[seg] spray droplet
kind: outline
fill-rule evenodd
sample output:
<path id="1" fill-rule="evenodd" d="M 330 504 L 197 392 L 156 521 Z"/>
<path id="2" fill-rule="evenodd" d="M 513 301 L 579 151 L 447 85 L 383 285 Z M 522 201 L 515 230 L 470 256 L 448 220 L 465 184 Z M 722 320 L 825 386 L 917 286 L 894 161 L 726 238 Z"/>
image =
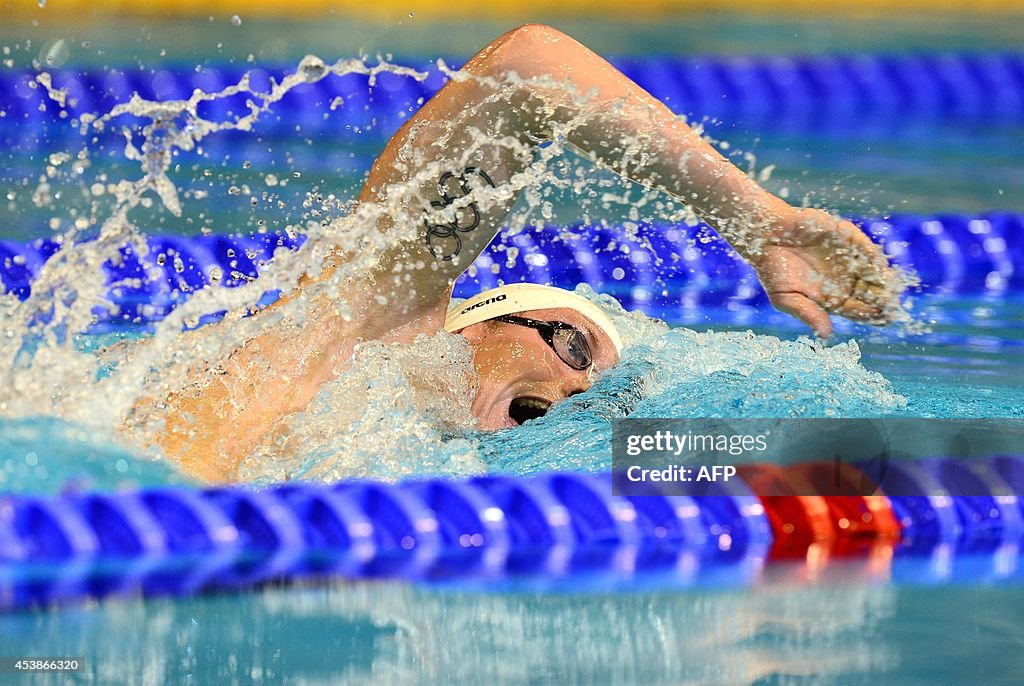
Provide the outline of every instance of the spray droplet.
<path id="1" fill-rule="evenodd" d="M 230 20 L 231 24 L 236 27 L 241 25 L 242 24 L 242 20 L 240 16 L 238 15 L 233 15 Z"/>
<path id="2" fill-rule="evenodd" d="M 327 74 L 327 67 L 321 59 L 313 55 L 308 55 L 302 59 L 299 65 L 298 72 L 306 83 L 312 83 L 321 79 Z"/>
<path id="3" fill-rule="evenodd" d="M 46 0 L 38 0 L 38 6 L 41 8 L 45 8 L 46 4 Z"/>
<path id="4" fill-rule="evenodd" d="M 69 48 L 65 39 L 59 39 L 59 40 L 48 42 L 42 49 L 40 53 L 40 60 L 46 68 L 57 68 L 63 65 L 67 61 L 69 54 Z"/>

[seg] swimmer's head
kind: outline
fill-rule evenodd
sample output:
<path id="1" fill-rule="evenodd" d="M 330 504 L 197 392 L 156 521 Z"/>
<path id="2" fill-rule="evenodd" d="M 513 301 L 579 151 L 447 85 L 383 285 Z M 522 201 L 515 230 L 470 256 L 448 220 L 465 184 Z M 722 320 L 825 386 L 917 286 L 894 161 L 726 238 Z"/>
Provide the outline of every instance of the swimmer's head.
<path id="1" fill-rule="evenodd" d="M 589 388 L 595 373 L 603 371 L 617 363 L 622 345 L 620 337 L 611 319 L 589 300 L 562 289 L 532 284 L 512 284 L 487 291 L 459 304 L 449 311 L 445 325 L 446 331 L 462 334 L 474 348 L 474 363 L 480 382 L 472 409 L 482 429 L 489 430 L 512 427 L 545 414 L 553 403 Z"/>

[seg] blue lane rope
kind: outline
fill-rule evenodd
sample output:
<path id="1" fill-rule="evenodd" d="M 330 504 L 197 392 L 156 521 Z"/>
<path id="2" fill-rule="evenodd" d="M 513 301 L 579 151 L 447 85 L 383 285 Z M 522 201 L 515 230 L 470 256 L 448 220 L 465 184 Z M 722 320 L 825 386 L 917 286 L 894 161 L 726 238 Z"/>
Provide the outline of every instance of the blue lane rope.
<path id="1" fill-rule="evenodd" d="M 393 484 L 357 481 L 328 485 L 294 482 L 263 490 L 232 486 L 207 489 L 169 488 L 117 493 L 71 493 L 60 496 L 0 495 L 0 609 L 113 594 L 171 595 L 313 576 L 475 581 L 513 576 L 556 577 L 584 573 L 606 573 L 628 578 L 637 573 L 683 574 L 681 561 L 698 574 L 733 573 L 733 584 L 750 579 L 742 570 L 763 565 L 774 539 L 762 501 L 741 479 L 691 489 L 689 494 L 667 495 L 651 488 L 642 494 L 613 495 L 612 474 L 552 473 L 527 477 L 488 475 L 467 480 L 432 479 Z M 977 461 L 938 458 L 889 464 L 884 478 L 890 504 L 903 533 L 896 557 L 920 558 L 944 550 L 970 557 L 973 571 L 985 559 L 992 577 L 1013 578 L 1018 545 L 1024 535 L 1024 499 L 1016 497 L 1024 474 L 1024 456 L 1003 456 Z M 948 560 L 942 568 L 910 562 L 901 567 L 942 580 L 950 575 Z"/>
<path id="2" fill-rule="evenodd" d="M 943 117 L 1018 118 L 1024 116 L 1024 53 L 935 53 L 908 55 L 873 54 L 747 57 L 623 57 L 611 60 L 633 80 L 681 114 L 715 117 L 770 117 L 773 121 L 807 119 L 822 123 L 858 121 L 873 115 L 925 118 Z M 256 89 L 269 90 L 270 78 L 279 78 L 288 71 L 285 67 L 247 69 L 233 65 L 201 67 L 159 67 L 152 69 L 51 69 L 54 87 L 67 89 L 69 103 L 63 116 L 41 87 L 34 86 L 35 70 L 0 70 L 0 134 L 22 146 L 30 145 L 37 132 L 59 135 L 73 131 L 67 122 L 85 113 L 106 113 L 136 93 L 148 99 L 187 99 L 196 88 L 212 93 L 238 81 L 247 70 Z M 381 73 L 372 89 L 365 75 L 330 78 L 294 89 L 255 130 L 263 135 L 295 136 L 297 126 L 305 136 L 320 133 L 335 136 L 353 132 L 388 135 L 443 85 L 444 79 L 432 62 L 415 65 L 431 74 L 425 82 Z M 244 96 L 201 105 L 201 114 L 216 120 L 226 119 L 230 111 L 246 111 Z M 329 112 L 328 106 L 340 96 L 346 104 Z"/>
<path id="3" fill-rule="evenodd" d="M 617 227 L 576 227 L 568 240 L 549 230 L 528 230 L 496 240 L 457 284 L 456 295 L 464 298 L 501 283 L 528 281 L 572 288 L 582 281 L 619 299 L 625 307 L 665 317 L 716 306 L 764 306 L 768 299 L 750 267 L 705 226 L 640 225 L 634 232 Z M 1006 296 L 1024 291 L 1024 215 L 994 212 L 975 216 L 945 215 L 927 217 L 907 215 L 858 222 L 891 252 L 895 263 L 914 271 L 922 279 L 921 292 L 954 295 Z M 272 233 L 247 236 L 147 236 L 149 254 L 141 259 L 129 246 L 121 249 L 119 264 L 105 263 L 109 300 L 118 310 L 95 309 L 99 329 L 117 325 L 143 324 L 160 320 L 195 291 L 213 283 L 212 274 L 219 273 L 221 286 L 234 287 L 255 278 L 277 249 L 298 249 L 305 239 Z M 29 295 L 33 278 L 59 247 L 55 240 L 43 239 L 24 244 L 0 240 L 0 282 L 5 290 L 23 299 Z M 510 266 L 507 251 L 510 246 L 520 251 L 517 260 Z"/>

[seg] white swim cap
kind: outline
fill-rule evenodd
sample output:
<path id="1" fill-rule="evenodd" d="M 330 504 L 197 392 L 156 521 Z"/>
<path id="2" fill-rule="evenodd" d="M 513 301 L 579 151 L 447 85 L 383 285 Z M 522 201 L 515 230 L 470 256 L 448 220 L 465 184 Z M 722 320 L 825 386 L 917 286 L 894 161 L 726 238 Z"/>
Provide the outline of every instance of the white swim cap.
<path id="1" fill-rule="evenodd" d="M 455 333 L 471 325 L 501 316 L 533 310 L 557 308 L 571 309 L 585 316 L 607 335 L 612 342 L 617 352 L 621 352 L 622 342 L 614 323 L 593 303 L 585 298 L 560 288 L 526 283 L 519 283 L 502 286 L 483 292 L 461 303 L 449 311 L 446 318 L 445 328 L 448 332 Z"/>

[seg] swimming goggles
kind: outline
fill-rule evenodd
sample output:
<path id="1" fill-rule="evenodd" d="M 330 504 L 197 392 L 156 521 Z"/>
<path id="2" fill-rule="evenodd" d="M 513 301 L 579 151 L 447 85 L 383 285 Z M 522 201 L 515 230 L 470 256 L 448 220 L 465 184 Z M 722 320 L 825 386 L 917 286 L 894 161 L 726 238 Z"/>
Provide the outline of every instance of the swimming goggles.
<path id="1" fill-rule="evenodd" d="M 548 322 L 508 315 L 493 317 L 493 320 L 534 329 L 538 331 L 545 342 L 567 366 L 577 370 L 585 370 L 591 367 L 593 363 L 593 358 L 589 345 L 583 332 L 572 326 L 563 322 L 555 321 Z"/>

